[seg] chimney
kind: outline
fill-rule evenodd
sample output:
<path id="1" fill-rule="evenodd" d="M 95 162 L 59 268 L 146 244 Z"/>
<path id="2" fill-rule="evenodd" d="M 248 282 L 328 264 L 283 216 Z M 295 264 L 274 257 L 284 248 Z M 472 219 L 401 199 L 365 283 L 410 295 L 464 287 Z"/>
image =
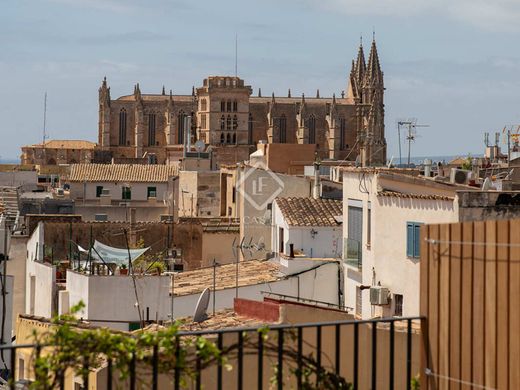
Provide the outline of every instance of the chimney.
<path id="1" fill-rule="evenodd" d="M 314 180 L 313 191 L 312 195 L 314 199 L 319 199 L 320 197 L 321 184 L 320 171 L 321 162 L 318 156 L 317 151 L 315 155 L 314 168 Z"/>

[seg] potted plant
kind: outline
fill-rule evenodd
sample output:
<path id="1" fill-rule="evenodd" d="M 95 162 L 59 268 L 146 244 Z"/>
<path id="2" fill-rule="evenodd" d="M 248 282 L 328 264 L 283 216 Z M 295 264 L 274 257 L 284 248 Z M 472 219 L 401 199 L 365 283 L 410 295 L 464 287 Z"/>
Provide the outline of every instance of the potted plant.
<path id="1" fill-rule="evenodd" d="M 128 275 L 128 269 L 126 264 L 121 264 L 120 269 L 120 275 Z"/>
<path id="2" fill-rule="evenodd" d="M 151 273 L 154 274 L 161 275 L 162 271 L 163 273 L 165 269 L 165 265 L 163 262 L 159 261 L 153 261 L 148 268 Z"/>

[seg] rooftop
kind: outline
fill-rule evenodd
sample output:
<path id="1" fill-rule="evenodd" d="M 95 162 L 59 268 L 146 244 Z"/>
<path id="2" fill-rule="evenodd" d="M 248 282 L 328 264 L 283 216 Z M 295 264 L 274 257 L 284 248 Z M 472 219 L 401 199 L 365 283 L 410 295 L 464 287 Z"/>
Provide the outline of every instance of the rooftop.
<path id="1" fill-rule="evenodd" d="M 388 197 L 409 198 L 429 200 L 436 200 L 453 201 L 454 197 L 438 195 L 434 194 L 425 194 L 407 193 L 403 193 L 395 191 L 383 190 L 378 192 L 378 196 Z"/>
<path id="2" fill-rule="evenodd" d="M 68 181 L 73 182 L 148 182 L 153 183 L 162 182 L 166 182 L 173 176 L 177 175 L 178 171 L 177 166 L 173 165 L 164 165 L 118 164 L 75 164 L 71 166 L 71 170 Z"/>
<path id="3" fill-rule="evenodd" d="M 27 147 L 41 148 L 41 147 L 57 149 L 93 149 L 96 147 L 96 143 L 88 141 L 82 140 L 49 140 L 42 144 L 43 143 L 24 146 Z"/>
<path id="4" fill-rule="evenodd" d="M 168 94 L 164 95 L 160 94 L 140 94 L 143 101 L 167 102 L 171 96 Z M 173 101 L 178 102 L 193 102 L 195 98 L 191 95 L 173 95 L 172 97 Z M 135 95 L 135 94 L 122 96 L 116 99 L 118 101 L 135 101 Z"/>
<path id="5" fill-rule="evenodd" d="M 239 287 L 273 282 L 281 279 L 285 276 L 280 272 L 280 268 L 278 264 L 269 261 L 261 260 L 251 260 L 239 262 L 239 272 L 238 283 Z M 175 274 L 174 282 L 174 296 L 180 296 L 194 294 L 198 294 L 208 287 L 212 287 L 213 283 L 213 267 L 209 267 Z M 221 290 L 235 287 L 236 268 L 236 264 L 228 264 L 217 267 L 216 272 L 216 290 Z"/>
<path id="6" fill-rule="evenodd" d="M 342 206 L 342 201 L 330 199 L 319 199 L 299 197 L 289 197 L 287 198 L 277 198 L 276 202 L 284 218 L 290 226 L 320 226 L 324 227 L 329 226 L 334 227 L 339 225 L 338 217 L 343 215 Z"/>
<path id="7" fill-rule="evenodd" d="M 193 317 L 185 317 L 176 319 L 180 322 L 180 331 L 186 331 L 213 330 L 226 329 L 238 327 L 259 327 L 267 323 L 254 318 L 246 317 L 238 314 L 232 309 L 224 309 L 216 312 L 214 316 L 208 312 L 208 318 L 201 323 L 193 322 Z"/>

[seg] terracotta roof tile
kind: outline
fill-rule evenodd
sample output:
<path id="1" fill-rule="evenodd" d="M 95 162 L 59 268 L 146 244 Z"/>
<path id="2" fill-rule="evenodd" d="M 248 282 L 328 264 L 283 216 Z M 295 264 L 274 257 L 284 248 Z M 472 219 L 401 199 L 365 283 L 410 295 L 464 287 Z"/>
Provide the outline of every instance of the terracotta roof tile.
<path id="1" fill-rule="evenodd" d="M 69 182 L 148 182 L 152 183 L 163 182 L 167 182 L 169 178 L 178 174 L 178 170 L 176 165 L 163 165 L 117 164 L 75 164 L 71 166 L 71 171 L 69 177 Z"/>
<path id="2" fill-rule="evenodd" d="M 214 316 L 213 316 L 208 309 L 208 318 L 202 322 L 199 323 L 193 322 L 193 317 L 185 317 L 177 319 L 180 323 L 180 331 L 187 331 L 212 330 L 225 329 L 239 327 L 259 327 L 267 324 L 257 319 L 241 316 L 236 314 L 233 309 L 224 309 L 216 312 Z"/>
<path id="3" fill-rule="evenodd" d="M 246 286 L 272 282 L 283 278 L 278 264 L 269 261 L 257 260 L 239 262 L 239 278 L 238 282 L 239 286 Z M 174 296 L 180 296 L 194 294 L 198 294 L 208 287 L 212 288 L 213 280 L 213 267 L 209 267 L 190 271 L 183 272 L 175 275 L 174 282 Z M 228 264 L 217 267 L 216 272 L 216 290 L 220 290 L 235 287 L 236 268 L 236 264 Z"/>
<path id="4" fill-rule="evenodd" d="M 453 201 L 454 197 L 445 196 L 434 194 L 424 194 L 406 193 L 402 193 L 394 191 L 384 190 L 378 192 L 377 196 L 389 197 L 410 198 L 430 200 L 440 200 Z"/>
<path id="5" fill-rule="evenodd" d="M 329 199 L 320 199 L 297 197 L 290 197 L 286 198 L 277 198 L 276 202 L 282 213 L 285 219 L 290 226 L 338 226 L 339 224 L 336 217 L 342 216 L 342 201 Z"/>

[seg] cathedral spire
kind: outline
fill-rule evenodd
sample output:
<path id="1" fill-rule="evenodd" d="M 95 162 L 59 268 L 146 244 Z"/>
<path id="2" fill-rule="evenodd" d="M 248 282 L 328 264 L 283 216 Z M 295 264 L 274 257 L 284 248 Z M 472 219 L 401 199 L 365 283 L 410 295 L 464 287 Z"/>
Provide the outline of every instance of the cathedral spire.
<path id="1" fill-rule="evenodd" d="M 368 80 L 366 81 L 378 81 L 382 82 L 383 76 L 380 65 L 376 44 L 375 36 L 372 43 L 368 61 L 366 76 Z"/>
<path id="2" fill-rule="evenodd" d="M 262 97 L 261 90 L 261 88 L 259 88 L 258 91 L 258 97 Z"/>
<path id="3" fill-rule="evenodd" d="M 109 88 L 107 83 L 106 76 L 105 76 L 102 82 L 102 84 L 98 91 L 99 93 L 99 99 L 100 103 L 103 103 L 110 107 L 110 99 L 111 101 L 110 94 L 110 88 Z"/>
<path id="4" fill-rule="evenodd" d="M 288 92 L 288 97 L 291 98 L 291 90 L 289 87 Z"/>
<path id="5" fill-rule="evenodd" d="M 365 74 L 366 69 L 366 65 L 364 52 L 362 42 L 361 40 L 360 45 L 358 51 L 357 59 L 355 63 L 354 65 L 353 63 L 353 70 L 354 76 L 358 82 L 362 81 Z"/>
<path id="6" fill-rule="evenodd" d="M 166 95 L 165 91 L 165 87 L 163 84 L 162 91 L 162 95 L 165 96 Z"/>
<path id="7" fill-rule="evenodd" d="M 272 92 L 272 97 L 271 102 L 274 106 L 275 102 L 275 96 L 274 92 Z"/>
<path id="8" fill-rule="evenodd" d="M 135 86 L 134 90 L 134 94 L 135 100 L 140 101 L 141 101 L 141 93 L 139 84 L 138 82 Z"/>
<path id="9" fill-rule="evenodd" d="M 316 98 L 320 98 L 320 94 L 319 89 L 317 89 L 316 96 Z"/>

